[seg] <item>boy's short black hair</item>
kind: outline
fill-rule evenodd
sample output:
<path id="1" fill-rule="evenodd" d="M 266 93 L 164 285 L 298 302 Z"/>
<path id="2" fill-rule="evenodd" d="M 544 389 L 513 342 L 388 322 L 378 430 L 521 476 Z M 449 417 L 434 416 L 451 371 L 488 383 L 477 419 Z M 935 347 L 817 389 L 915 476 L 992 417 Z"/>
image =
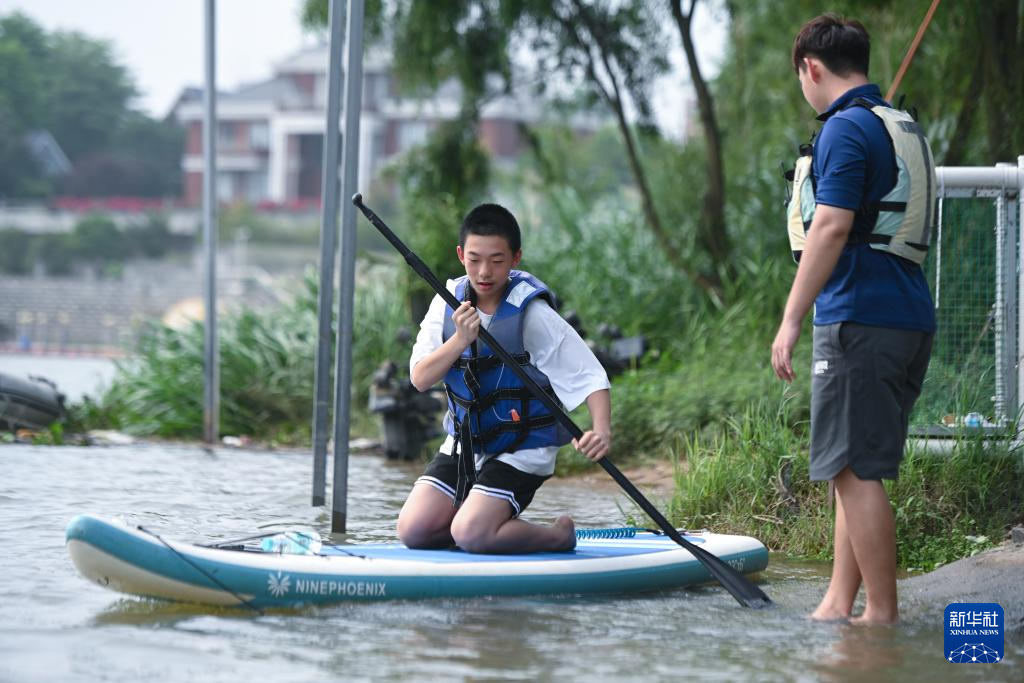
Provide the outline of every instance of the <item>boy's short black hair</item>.
<path id="1" fill-rule="evenodd" d="M 848 20 L 836 13 L 826 13 L 815 18 L 803 25 L 796 37 L 792 51 L 792 62 L 795 70 L 799 71 L 805 56 L 812 56 L 818 58 L 833 73 L 843 78 L 853 73 L 868 75 L 870 55 L 870 38 L 866 29 L 859 21 Z"/>
<path id="2" fill-rule="evenodd" d="M 521 234 L 519 226 L 513 214 L 505 208 L 497 204 L 487 203 L 476 206 L 466 215 L 461 224 L 459 238 L 459 246 L 464 248 L 467 236 L 471 234 L 486 236 L 497 235 L 505 238 L 513 254 L 521 250 Z"/>

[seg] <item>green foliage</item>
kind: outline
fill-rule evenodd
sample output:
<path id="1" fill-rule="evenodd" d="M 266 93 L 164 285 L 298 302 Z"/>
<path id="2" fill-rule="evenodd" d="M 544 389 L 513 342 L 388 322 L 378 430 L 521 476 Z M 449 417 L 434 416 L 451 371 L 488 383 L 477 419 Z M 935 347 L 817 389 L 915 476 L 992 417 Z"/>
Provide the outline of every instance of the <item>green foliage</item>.
<path id="1" fill-rule="evenodd" d="M 23 141 L 26 134 L 43 115 L 42 93 L 44 88 L 43 73 L 34 67 L 44 48 L 44 37 L 40 28 L 23 15 L 15 14 L 0 19 L 0 196 L 33 196 L 40 192 L 36 168 Z"/>
<path id="2" fill-rule="evenodd" d="M 900 560 L 902 565 L 926 570 L 984 549 L 1000 542 L 1011 525 L 1022 521 L 1021 512 L 1024 508 L 1024 462 L 1019 451 L 1005 443 L 968 435 L 959 437 L 951 454 L 934 456 L 914 447 L 909 448 L 898 480 L 886 483 L 894 507 Z"/>
<path id="3" fill-rule="evenodd" d="M 304 28 L 313 31 L 329 28 L 329 0 L 306 0 L 300 11 L 300 20 Z M 364 4 L 364 28 L 369 39 L 376 39 L 381 36 L 385 25 L 386 17 L 384 13 L 383 0 L 367 0 Z M 342 26 L 345 26 L 344 14 L 347 10 L 347 3 L 341 3 L 343 14 Z"/>
<path id="4" fill-rule="evenodd" d="M 173 123 L 154 121 L 130 108 L 137 91 L 126 68 L 116 62 L 110 44 L 75 33 L 48 33 L 24 14 L 14 13 L 0 17 L 0 197 L 46 197 L 59 191 L 103 196 L 126 194 L 146 196 L 164 196 L 177 193 L 181 182 L 180 159 L 183 136 Z M 39 130 L 49 131 L 74 165 L 74 171 L 62 188 L 57 180 L 44 176 L 25 144 L 26 134 Z"/>
<path id="5" fill-rule="evenodd" d="M 292 303 L 284 308 L 261 312 L 244 310 L 226 313 L 219 320 L 221 384 L 221 433 L 253 436 L 262 439 L 287 442 L 308 441 L 311 424 L 316 341 L 317 280 L 310 273 Z M 120 365 L 108 391 L 98 400 L 75 408 L 76 423 L 85 428 L 110 427 L 141 435 L 196 438 L 202 435 L 204 339 L 202 325 L 197 322 L 182 330 L 156 326 L 142 338 L 134 356 Z M 401 296 L 392 285 L 393 274 L 378 267 L 359 274 L 354 314 L 353 377 L 354 415 L 365 411 L 369 380 L 376 368 L 385 360 L 409 351 L 396 349 L 395 335 L 405 319 Z"/>
<path id="6" fill-rule="evenodd" d="M 71 274 L 78 259 L 73 240 L 70 235 L 62 234 L 45 234 L 34 237 L 27 254 L 28 262 L 33 265 L 41 264 L 48 275 L 62 276 Z"/>
<path id="7" fill-rule="evenodd" d="M 399 180 L 401 187 L 401 219 L 397 233 L 439 278 L 455 277 L 464 273 L 455 251 L 461 222 L 464 215 L 473 205 L 483 200 L 490 173 L 488 157 L 476 140 L 477 111 L 467 110 L 454 120 L 440 123 L 425 144 L 408 152 L 404 160 L 392 172 Z M 412 319 L 419 322 L 434 292 L 409 269 L 403 269 L 405 288 L 409 295 Z"/>
<path id="8" fill-rule="evenodd" d="M 110 218 L 99 214 L 93 214 L 86 217 L 77 223 L 70 237 L 74 250 L 82 259 L 98 263 L 122 261 L 127 254 L 126 244 L 122 238 L 122 233 Z"/>
<path id="9" fill-rule="evenodd" d="M 115 62 L 110 44 L 90 39 L 81 34 L 57 32 L 50 36 L 47 64 L 48 75 L 46 128 L 52 133 L 71 160 L 75 161 L 108 146 L 117 127 L 123 124 L 130 101 L 137 94 L 127 69 Z"/>
<path id="10" fill-rule="evenodd" d="M 0 230 L 0 272 L 18 275 L 26 274 L 31 270 L 28 256 L 32 238 L 30 234 L 17 230 Z"/>
<path id="11" fill-rule="evenodd" d="M 145 258 L 159 258 L 169 251 L 174 245 L 174 238 L 170 231 L 167 221 L 160 215 L 154 214 L 149 216 L 149 220 L 141 226 L 126 229 L 124 239 L 135 248 L 130 247 L 130 251 Z"/>
<path id="12" fill-rule="evenodd" d="M 805 433 L 801 421 L 794 426 L 788 403 L 775 408 L 767 401 L 744 410 L 725 433 L 710 437 L 691 437 L 678 449 L 677 490 L 668 510 L 671 521 L 686 528 L 714 527 L 716 531 L 749 534 L 761 539 L 769 548 L 796 555 L 824 559 L 831 559 L 833 518 L 824 483 L 809 483 Z M 901 567 L 927 570 L 998 543 L 1012 524 L 1020 521 L 1024 491 L 1024 463 L 1019 454 L 1005 444 L 960 438 L 950 455 L 935 455 L 910 448 L 897 481 L 885 483 L 893 505 L 897 528 L 898 560 Z"/>
<path id="13" fill-rule="evenodd" d="M 62 182 L 61 189 L 65 194 L 91 197 L 126 195 L 145 197 L 175 197 L 180 195 L 182 187 L 181 160 L 184 149 L 184 129 L 172 122 L 153 120 L 137 112 L 127 112 L 122 125 L 114 130 L 110 142 L 101 149 L 84 156 L 76 161 L 71 175 Z"/>
<path id="14" fill-rule="evenodd" d="M 319 244 L 320 234 L 319 218 L 313 217 L 299 225 L 280 223 L 273 216 L 259 212 L 252 204 L 244 202 L 236 202 L 220 210 L 218 216 L 218 238 L 222 244 L 242 237 L 256 243 L 271 244 L 307 245 L 314 246 Z"/>
<path id="15" fill-rule="evenodd" d="M 26 275 L 40 264 L 48 275 L 61 276 L 71 274 L 78 265 L 91 264 L 109 273 L 118 270 L 125 260 L 135 257 L 158 258 L 179 245 L 169 229 L 165 218 L 158 214 L 149 215 L 145 222 L 122 230 L 107 216 L 100 214 L 90 214 L 78 222 L 70 234 L 32 234 L 17 230 L 0 230 L 0 273 Z"/>

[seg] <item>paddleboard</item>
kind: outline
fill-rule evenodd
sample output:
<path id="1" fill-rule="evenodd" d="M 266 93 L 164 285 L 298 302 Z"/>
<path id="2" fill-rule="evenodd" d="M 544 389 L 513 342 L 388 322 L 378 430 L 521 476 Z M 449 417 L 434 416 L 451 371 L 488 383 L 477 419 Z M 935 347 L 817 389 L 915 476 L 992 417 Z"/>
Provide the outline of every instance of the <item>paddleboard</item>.
<path id="1" fill-rule="evenodd" d="M 171 540 L 118 520 L 80 514 L 69 523 L 66 533 L 66 547 L 77 569 L 86 578 L 112 590 L 139 596 L 213 605 L 244 605 L 259 608 L 358 601 L 488 596 L 623 593 L 685 587 L 713 580 L 705 567 L 686 550 L 661 534 L 636 530 L 581 530 L 579 535 L 605 538 L 580 538 L 574 551 L 512 555 L 469 554 L 460 550 L 412 550 L 399 543 L 319 545 L 305 555 L 262 551 L 257 541 L 220 547 Z M 687 531 L 684 536 L 743 573 L 755 573 L 768 566 L 768 550 L 753 537 Z"/>

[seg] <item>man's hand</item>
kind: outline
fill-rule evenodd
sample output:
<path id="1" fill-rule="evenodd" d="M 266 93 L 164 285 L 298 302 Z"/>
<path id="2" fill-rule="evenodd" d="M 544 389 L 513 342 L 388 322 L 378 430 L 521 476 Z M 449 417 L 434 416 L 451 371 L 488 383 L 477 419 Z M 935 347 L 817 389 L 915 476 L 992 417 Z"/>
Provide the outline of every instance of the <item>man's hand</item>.
<path id="1" fill-rule="evenodd" d="M 807 235 L 807 239 L 786 305 L 782 321 L 772 346 L 772 366 L 777 377 L 791 383 L 795 377 L 792 368 L 792 353 L 801 333 L 802 322 L 831 275 L 845 246 L 853 224 L 854 211 L 819 203 Z"/>
<path id="2" fill-rule="evenodd" d="M 796 378 L 792 368 L 792 353 L 801 333 L 801 322 L 784 319 L 780 326 L 772 346 L 771 363 L 776 375 L 781 379 L 787 382 L 791 382 Z"/>
<path id="3" fill-rule="evenodd" d="M 476 309 L 468 301 L 464 301 L 452 315 L 452 319 L 456 327 L 455 334 L 463 348 L 467 347 L 474 342 L 477 338 L 480 325 L 480 318 Z"/>
<path id="4" fill-rule="evenodd" d="M 591 461 L 596 462 L 605 456 L 609 452 L 611 443 L 611 434 L 592 431 L 586 431 L 580 439 L 573 439 L 572 444 L 576 449 Z"/>

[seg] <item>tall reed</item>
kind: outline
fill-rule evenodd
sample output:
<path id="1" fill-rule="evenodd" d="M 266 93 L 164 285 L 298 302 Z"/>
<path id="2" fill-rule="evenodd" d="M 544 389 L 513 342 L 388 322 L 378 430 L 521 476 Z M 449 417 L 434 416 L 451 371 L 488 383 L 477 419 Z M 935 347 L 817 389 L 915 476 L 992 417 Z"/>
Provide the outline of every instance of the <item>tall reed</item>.
<path id="1" fill-rule="evenodd" d="M 290 304 L 277 309 L 258 311 L 244 309 L 226 312 L 219 320 L 221 391 L 221 433 L 291 441 L 308 440 L 311 425 L 317 326 L 317 280 L 308 272 Z M 203 420 L 203 327 L 198 321 L 180 330 L 157 325 L 143 336 L 133 356 L 120 364 L 110 387 L 100 399 L 78 407 L 73 415 L 83 427 L 109 426 L 137 434 L 190 438 L 200 437 Z M 370 377 L 382 361 L 408 354 L 395 338 L 406 317 L 402 294 L 395 289 L 393 265 L 361 269 L 356 289 L 353 342 L 353 404 L 356 414 L 364 410 Z"/>

